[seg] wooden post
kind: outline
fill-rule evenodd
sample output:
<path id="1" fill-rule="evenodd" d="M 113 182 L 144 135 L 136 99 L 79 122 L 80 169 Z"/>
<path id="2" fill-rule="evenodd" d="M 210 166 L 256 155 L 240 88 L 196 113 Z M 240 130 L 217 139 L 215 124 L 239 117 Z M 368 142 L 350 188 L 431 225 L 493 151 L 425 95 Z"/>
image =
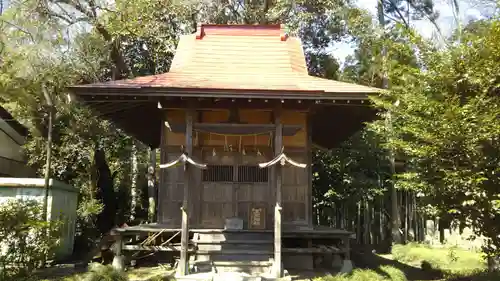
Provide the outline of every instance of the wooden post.
<path id="1" fill-rule="evenodd" d="M 156 149 L 150 149 L 150 164 L 148 168 L 148 199 L 149 203 L 148 218 L 150 222 L 155 222 L 156 218 L 156 183 L 156 175 L 155 171 L 156 167 Z"/>
<path id="2" fill-rule="evenodd" d="M 278 163 L 274 169 L 276 188 L 276 202 L 274 216 L 274 274 L 276 278 L 281 278 L 283 269 L 282 266 L 281 248 L 282 221 L 281 223 L 282 217 L 282 166 Z M 274 152 L 275 156 L 278 156 L 280 154 L 283 147 L 283 137 L 282 139 L 283 126 L 281 120 L 281 106 L 275 109 L 274 115 L 275 119 L 275 129 Z"/>
<path id="3" fill-rule="evenodd" d="M 114 257 L 112 262 L 112 266 L 115 270 L 120 271 L 124 271 L 125 269 L 125 259 L 122 253 L 123 245 L 123 238 L 121 234 L 117 234 L 113 249 L 114 253 Z"/>
<path id="4" fill-rule="evenodd" d="M 306 200 L 306 219 L 308 226 L 312 228 L 313 226 L 312 215 L 313 217 L 312 198 L 312 184 L 313 176 L 312 178 L 313 173 L 312 168 L 312 119 L 311 112 L 307 112 L 307 140 L 306 144 L 307 166 L 306 174 L 307 172 L 307 179 L 308 184 Z"/>
<path id="5" fill-rule="evenodd" d="M 188 258 L 188 251 L 189 229 L 188 225 L 189 219 L 188 213 L 189 201 L 189 196 L 190 174 L 189 164 L 185 162 L 184 167 L 184 175 L 183 198 L 183 203 L 181 209 L 182 213 L 181 232 L 181 243 L 180 262 L 178 274 L 181 276 L 187 275 L 188 264 L 187 266 Z M 186 113 L 186 127 L 185 138 L 186 142 L 185 153 L 187 156 L 192 157 L 193 152 L 192 143 L 193 121 L 193 109 L 191 106 Z"/>

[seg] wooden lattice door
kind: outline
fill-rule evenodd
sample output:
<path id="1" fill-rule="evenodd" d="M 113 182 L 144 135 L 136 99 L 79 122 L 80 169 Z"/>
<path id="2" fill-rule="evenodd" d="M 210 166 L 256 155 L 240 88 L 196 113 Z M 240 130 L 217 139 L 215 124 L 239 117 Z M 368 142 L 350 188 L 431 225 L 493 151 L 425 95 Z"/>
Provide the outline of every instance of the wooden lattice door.
<path id="1" fill-rule="evenodd" d="M 258 167 L 259 161 L 263 161 L 264 157 L 260 155 L 249 154 L 251 155 L 241 155 L 238 160 L 238 164 L 236 168 L 236 185 L 235 204 L 237 218 L 238 217 L 244 220 L 244 228 L 255 229 L 269 228 L 272 224 L 272 217 L 269 216 L 270 207 L 269 202 L 273 200 L 274 194 L 269 182 L 270 178 L 268 168 L 262 169 Z M 260 209 L 262 214 L 258 215 L 263 217 L 259 220 L 263 223 L 259 226 L 252 226 L 250 220 L 252 209 Z"/>
<path id="2" fill-rule="evenodd" d="M 234 167 L 235 163 L 233 154 L 221 152 L 214 155 L 208 152 L 203 155 L 204 162 L 208 164 L 208 168 L 202 172 L 202 181 L 200 217 L 202 226 L 206 228 L 223 228 L 225 223 L 225 219 L 235 216 L 234 203 L 234 176 L 235 172 Z"/>

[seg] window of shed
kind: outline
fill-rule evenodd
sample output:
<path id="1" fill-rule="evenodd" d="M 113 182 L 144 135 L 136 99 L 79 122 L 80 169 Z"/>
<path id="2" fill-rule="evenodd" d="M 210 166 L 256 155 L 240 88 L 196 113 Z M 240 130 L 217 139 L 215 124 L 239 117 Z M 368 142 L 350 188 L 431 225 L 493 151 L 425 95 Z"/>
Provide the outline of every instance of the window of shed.
<path id="1" fill-rule="evenodd" d="M 205 182 L 233 182 L 234 167 L 229 165 L 209 165 L 208 164 L 207 169 L 202 170 L 202 180 Z"/>
<path id="2" fill-rule="evenodd" d="M 269 178 L 269 172 L 268 168 L 261 168 L 257 166 L 238 166 L 238 182 L 243 183 L 263 183 L 268 182 Z"/>

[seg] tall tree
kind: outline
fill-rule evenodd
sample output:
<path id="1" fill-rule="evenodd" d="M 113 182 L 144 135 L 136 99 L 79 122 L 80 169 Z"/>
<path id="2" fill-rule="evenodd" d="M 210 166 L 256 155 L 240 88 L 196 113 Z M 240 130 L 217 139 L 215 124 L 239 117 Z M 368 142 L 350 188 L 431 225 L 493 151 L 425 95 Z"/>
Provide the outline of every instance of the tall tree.
<path id="1" fill-rule="evenodd" d="M 376 99 L 377 105 L 394 112 L 394 137 L 389 143 L 390 147 L 407 156 L 409 160 L 411 171 L 404 174 L 398 184 L 412 189 L 424 195 L 424 199 L 435 208 L 439 216 L 451 218 L 460 222 L 464 226 L 471 226 L 477 234 L 484 236 L 489 240 L 483 249 L 489 259 L 490 269 L 499 268 L 494 262 L 499 253 L 500 245 L 498 222 L 500 218 L 500 210 L 498 198 L 500 151 L 500 100 L 498 84 L 500 68 L 496 61 L 500 60 L 500 49 L 497 43 L 500 39 L 500 21 L 491 19 L 481 30 L 480 34 L 464 32 L 461 43 L 447 49 L 438 51 L 413 35 L 414 47 L 418 47 L 421 67 L 397 71 L 406 84 L 392 87 L 385 95 L 383 99 Z M 399 106 L 392 105 L 395 99 L 401 100 Z"/>

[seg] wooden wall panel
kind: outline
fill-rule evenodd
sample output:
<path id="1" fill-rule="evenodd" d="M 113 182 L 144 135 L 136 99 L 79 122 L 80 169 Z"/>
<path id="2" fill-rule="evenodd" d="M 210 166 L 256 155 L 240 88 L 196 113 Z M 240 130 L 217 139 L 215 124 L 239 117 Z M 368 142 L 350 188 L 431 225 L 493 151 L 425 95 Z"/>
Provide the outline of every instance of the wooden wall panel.
<path id="1" fill-rule="evenodd" d="M 283 125 L 300 125 L 304 128 L 297 132 L 297 134 L 293 136 L 283 136 L 283 143 L 285 147 L 306 147 L 307 134 L 305 129 L 306 125 L 306 113 L 284 110 L 281 117 Z"/>
<path id="2" fill-rule="evenodd" d="M 249 219 L 250 209 L 253 207 L 264 207 L 266 214 L 265 213 L 266 228 L 268 229 L 272 228 L 272 220 L 270 220 L 272 217 L 272 208 L 274 206 L 271 194 L 268 183 L 252 184 L 243 184 L 241 183 L 235 188 L 237 193 L 236 195 L 237 215 L 238 217 L 243 219 L 245 228 L 249 226 Z"/>
<path id="3" fill-rule="evenodd" d="M 177 167 L 168 169 L 163 169 L 162 172 L 165 180 L 159 185 L 159 196 L 158 200 L 161 205 L 160 214 L 159 218 L 161 223 L 169 225 L 173 227 L 180 226 L 181 218 L 181 214 L 180 207 L 182 206 L 183 194 L 183 175 L 184 171 L 182 165 Z M 174 159 L 179 156 L 165 151 L 165 155 L 162 160 L 166 163 Z"/>
<path id="4" fill-rule="evenodd" d="M 203 186 L 201 206 L 201 223 L 204 227 L 215 228 L 223 228 L 225 223 L 225 219 L 234 216 L 233 203 L 233 196 L 234 188 L 233 184 L 211 183 L 203 182 Z"/>
<path id="5" fill-rule="evenodd" d="M 184 181 L 184 169 L 182 165 L 175 167 L 161 170 L 161 179 L 158 193 L 159 211 L 158 222 L 173 227 L 180 227 L 181 221 L 181 212 L 180 207 L 182 206 Z M 190 189 L 190 197 L 188 210 L 189 222 L 193 228 L 194 227 L 199 226 L 200 219 L 199 214 L 201 210 L 199 205 L 200 199 L 200 193 L 201 171 L 193 168 L 190 172 L 192 177 Z M 161 159 L 162 163 L 166 163 L 180 157 L 180 152 L 169 152 L 168 149 L 162 149 L 162 155 Z"/>
<path id="6" fill-rule="evenodd" d="M 235 161 L 235 155 L 237 155 L 237 152 L 233 152 L 217 150 L 216 151 L 215 155 L 213 154 L 213 150 L 209 149 L 204 149 L 202 153 L 202 161 L 207 164 L 214 165 L 234 165 Z"/>
<path id="7" fill-rule="evenodd" d="M 226 136 L 214 134 L 210 134 L 201 132 L 195 132 L 192 137 L 196 139 L 194 146 L 201 144 L 208 146 L 218 146 L 231 145 L 235 150 L 239 150 L 240 145 L 253 147 L 258 146 L 270 147 L 272 138 L 270 134 L 264 134 L 252 136 Z M 299 130 L 295 136 L 284 136 L 283 143 L 285 147 L 305 147 L 307 138 L 305 127 L 306 125 L 306 113 L 293 111 L 284 111 L 282 116 L 283 124 L 290 125 L 302 125 L 305 129 Z M 267 111 L 251 110 L 240 110 L 239 114 L 241 122 L 252 124 L 271 124 L 271 112 Z M 201 115 L 201 122 L 208 123 L 217 123 L 226 122 L 229 116 L 229 110 L 215 110 L 213 111 L 203 111 Z M 185 110 L 170 110 L 164 114 L 166 119 L 169 123 L 185 123 Z M 165 131 L 168 142 L 170 146 L 180 146 L 185 144 L 185 137 L 183 133 L 174 133 Z"/>
<path id="8" fill-rule="evenodd" d="M 223 228 L 226 218 L 237 216 L 244 220 L 244 226 L 248 227 L 249 212 L 252 207 L 264 207 L 266 211 L 266 225 L 268 229 L 272 229 L 275 200 L 275 188 L 269 176 L 269 182 L 252 184 L 240 183 L 202 182 L 200 170 L 192 169 L 194 179 L 190 188 L 190 203 L 189 212 L 191 227 L 214 228 Z M 234 165 L 236 178 L 238 165 L 256 165 L 262 162 L 268 161 L 272 158 L 271 135 L 249 136 L 226 136 L 196 132 L 192 135 L 199 146 L 194 148 L 195 157 L 205 163 L 216 165 Z M 283 223 L 296 223 L 310 220 L 310 214 L 311 198 L 310 169 L 301 169 L 293 167 L 284 167 L 283 172 Z M 158 218 L 160 223 L 167 223 L 173 227 L 180 226 L 180 222 L 183 191 L 183 167 L 160 171 L 160 184 L 158 193 L 159 213 Z M 303 125 L 304 129 L 294 136 L 284 137 L 285 150 L 290 147 L 294 152 L 288 151 L 287 155 L 297 161 L 310 164 L 308 160 L 309 153 L 306 152 L 307 139 L 306 114 L 290 111 L 284 111 L 282 116 L 283 124 Z M 176 158 L 180 155 L 180 147 L 185 145 L 185 135 L 164 131 L 162 144 L 161 163 L 165 163 Z M 271 123 L 271 112 L 248 110 L 241 110 L 240 115 L 241 121 L 248 123 Z M 217 111 L 206 111 L 201 114 L 202 122 L 213 123 L 226 122 L 230 111 L 224 110 Z M 171 122 L 182 123 L 185 119 L 185 110 L 169 110 L 165 117 Z M 224 145 L 232 145 L 232 151 L 225 151 Z M 297 148 L 304 148 L 304 152 L 297 152 Z M 213 156 L 213 146 L 216 146 L 216 152 Z M 245 156 L 240 152 L 245 148 Z"/>
<path id="9" fill-rule="evenodd" d="M 229 115 L 229 111 L 227 110 L 214 110 L 212 111 L 202 111 L 202 113 L 201 122 L 206 123 L 219 123 L 226 122 L 228 119 Z"/>
<path id="10" fill-rule="evenodd" d="M 176 133 L 170 132 L 166 129 L 165 128 L 164 132 L 167 142 L 169 146 L 178 146 L 185 145 L 185 134 L 183 133 Z M 165 112 L 165 120 L 166 120 L 170 123 L 185 123 L 185 118 L 186 114 L 185 110 L 170 110 L 167 112 Z M 163 126 L 165 126 L 164 123 Z"/>
<path id="11" fill-rule="evenodd" d="M 283 223 L 298 223 L 307 224 L 307 207 L 306 200 L 308 200 L 308 190 L 309 186 L 308 181 L 308 169 L 302 169 L 287 165 L 282 170 L 283 185 L 282 189 L 283 209 Z M 306 157 L 306 153 L 305 151 L 301 153 L 297 152 L 293 153 L 290 152 L 286 154 L 297 162 L 305 163 Z"/>
<path id="12" fill-rule="evenodd" d="M 256 124 L 271 124 L 272 122 L 272 115 L 270 111 L 247 110 L 240 110 L 239 113 L 240 119 L 243 123 Z"/>

